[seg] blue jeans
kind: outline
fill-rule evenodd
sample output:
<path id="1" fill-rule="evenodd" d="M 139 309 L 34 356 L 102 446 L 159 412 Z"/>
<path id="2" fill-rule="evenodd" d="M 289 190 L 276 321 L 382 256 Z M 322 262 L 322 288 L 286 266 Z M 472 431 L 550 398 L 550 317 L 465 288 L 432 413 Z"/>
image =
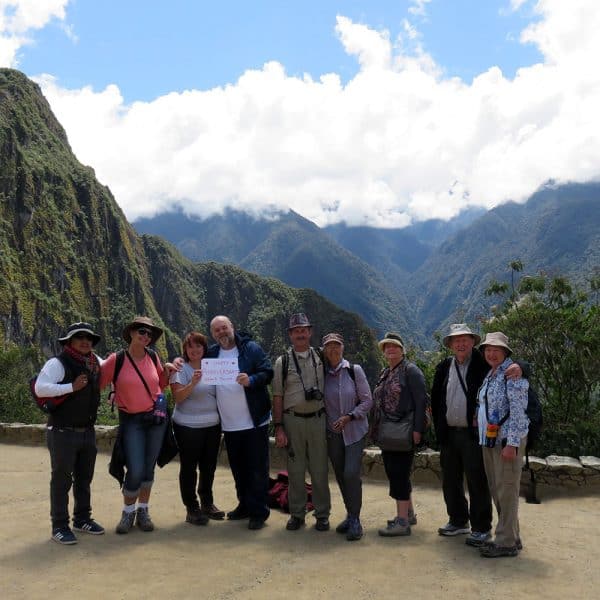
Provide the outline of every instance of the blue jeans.
<path id="1" fill-rule="evenodd" d="M 155 465 L 164 439 L 167 422 L 157 425 L 152 422 L 151 417 L 148 413 L 129 414 L 120 411 L 119 416 L 126 466 L 126 473 L 123 488 L 123 495 L 129 497 L 137 497 L 141 488 L 151 488 L 153 483 Z"/>

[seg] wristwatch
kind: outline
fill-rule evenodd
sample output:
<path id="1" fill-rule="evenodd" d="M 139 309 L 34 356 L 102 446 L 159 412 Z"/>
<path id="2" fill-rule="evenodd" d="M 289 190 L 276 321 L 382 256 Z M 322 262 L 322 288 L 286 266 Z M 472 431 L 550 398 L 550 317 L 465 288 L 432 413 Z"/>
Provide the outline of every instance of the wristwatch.
<path id="1" fill-rule="evenodd" d="M 351 412 L 350 412 L 345 415 L 348 416 L 352 419 L 350 420 L 352 420 L 356 419 L 355 418 L 354 414 Z"/>

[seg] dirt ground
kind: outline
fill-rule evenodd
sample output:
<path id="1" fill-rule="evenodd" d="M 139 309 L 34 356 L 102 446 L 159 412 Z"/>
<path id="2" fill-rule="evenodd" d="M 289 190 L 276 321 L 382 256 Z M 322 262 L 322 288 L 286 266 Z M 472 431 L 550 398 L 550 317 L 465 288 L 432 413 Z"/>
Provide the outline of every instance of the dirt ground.
<path id="1" fill-rule="evenodd" d="M 263 531 L 249 531 L 245 522 L 212 522 L 204 528 L 186 524 L 178 490 L 176 462 L 158 471 L 150 510 L 157 529 L 150 534 L 135 530 L 122 537 L 113 532 L 122 507 L 117 483 L 107 473 L 108 455 L 99 454 L 93 488 L 94 517 L 108 529 L 105 536 L 80 535 L 77 546 L 60 546 L 50 540 L 48 491 L 49 463 L 46 448 L 0 445 L 0 593 L 2 599 L 71 598 L 193 598 L 222 599 L 389 598 L 407 594 L 416 599 L 453 597 L 462 599 L 521 598 L 600 598 L 600 500 L 598 496 L 544 495 L 542 505 L 520 504 L 523 551 L 518 558 L 486 559 L 464 544 L 464 538 L 441 538 L 436 529 L 447 520 L 439 487 L 415 487 L 414 496 L 419 521 L 409 538 L 381 538 L 376 530 L 393 516 L 393 505 L 384 483 L 365 483 L 362 520 L 366 534 L 361 541 L 351 543 L 333 531 L 322 533 L 314 530 L 312 517 L 307 517 L 307 527 L 296 532 L 285 531 L 287 515 L 274 511 Z M 215 483 L 215 502 L 227 511 L 236 505 L 230 470 L 219 466 Z M 336 483 L 332 481 L 332 526 L 345 516 Z"/>

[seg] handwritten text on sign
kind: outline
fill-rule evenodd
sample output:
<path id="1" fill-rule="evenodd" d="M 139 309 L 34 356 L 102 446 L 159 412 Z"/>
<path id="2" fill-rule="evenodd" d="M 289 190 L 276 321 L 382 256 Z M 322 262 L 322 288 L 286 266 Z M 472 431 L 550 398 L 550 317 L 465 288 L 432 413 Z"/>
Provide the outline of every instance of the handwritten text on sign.
<path id="1" fill-rule="evenodd" d="M 206 384 L 217 385 L 222 385 L 236 383 L 236 379 L 239 373 L 238 363 L 238 359 L 204 359 L 201 361 L 202 373 L 202 382 Z"/>

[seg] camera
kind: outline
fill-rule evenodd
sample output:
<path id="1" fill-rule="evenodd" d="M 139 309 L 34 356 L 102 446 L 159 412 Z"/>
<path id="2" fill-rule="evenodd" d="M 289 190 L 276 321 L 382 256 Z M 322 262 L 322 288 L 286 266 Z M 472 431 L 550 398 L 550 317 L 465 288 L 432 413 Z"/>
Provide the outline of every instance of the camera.
<path id="1" fill-rule="evenodd" d="M 305 391 L 305 400 L 308 401 L 315 400 L 319 401 L 323 400 L 324 395 L 323 394 L 317 387 L 313 387 Z"/>

